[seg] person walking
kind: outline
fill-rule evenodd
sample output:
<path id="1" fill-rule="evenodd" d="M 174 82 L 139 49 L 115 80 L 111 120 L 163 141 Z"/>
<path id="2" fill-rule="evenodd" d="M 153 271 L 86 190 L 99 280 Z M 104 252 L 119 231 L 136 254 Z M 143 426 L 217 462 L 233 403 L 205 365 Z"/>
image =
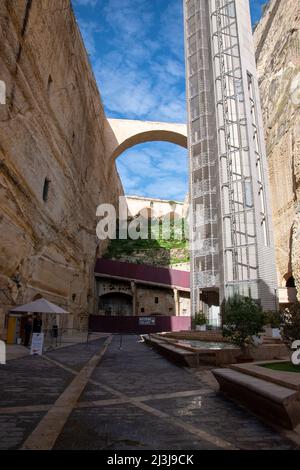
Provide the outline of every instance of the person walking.
<path id="1" fill-rule="evenodd" d="M 28 317 L 24 326 L 24 334 L 25 332 L 24 339 L 24 346 L 27 347 L 29 346 L 30 339 L 32 330 L 32 318 L 30 317 Z"/>
<path id="2" fill-rule="evenodd" d="M 42 331 L 42 319 L 40 314 L 35 314 L 33 324 L 33 333 L 41 333 Z"/>

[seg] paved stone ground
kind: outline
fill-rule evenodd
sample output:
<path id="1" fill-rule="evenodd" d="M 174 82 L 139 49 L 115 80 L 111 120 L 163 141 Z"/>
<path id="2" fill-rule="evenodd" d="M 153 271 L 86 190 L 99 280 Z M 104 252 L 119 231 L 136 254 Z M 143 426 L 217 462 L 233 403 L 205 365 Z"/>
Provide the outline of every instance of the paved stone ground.
<path id="1" fill-rule="evenodd" d="M 30 433 L 42 418 L 45 414 L 42 412 L 27 412 L 21 411 L 17 414 L 0 414 L 0 450 L 17 450 L 20 446 L 26 436 L 30 434 Z"/>
<path id="2" fill-rule="evenodd" d="M 101 338 L 101 339 L 94 341 L 89 342 L 89 344 L 83 343 L 72 346 L 66 346 L 68 347 L 58 349 L 47 353 L 47 357 L 54 360 L 58 361 L 62 364 L 78 371 L 83 367 L 92 356 L 96 353 L 99 348 L 101 344 L 103 344 L 105 338 Z"/>
<path id="3" fill-rule="evenodd" d="M 73 373 L 46 359 L 48 357 L 66 366 L 72 365 L 73 370 L 78 370 L 95 352 L 103 344 L 104 339 L 91 342 L 88 346 L 84 344 L 63 348 L 52 352 L 44 358 L 37 356 L 28 356 L 10 361 L 4 366 L 0 366 L 0 450 L 7 449 L 18 449 L 25 439 L 32 431 L 73 379 Z"/>
<path id="4" fill-rule="evenodd" d="M 0 382 L 1 386 L 0 397 L 0 406 L 16 406 L 50 404 L 54 403 L 55 399 L 62 393 L 72 378 L 72 374 L 37 356 L 27 356 L 23 358 L 10 361 L 4 366 L 0 366 Z"/>
<path id="5" fill-rule="evenodd" d="M 21 345 L 7 345 L 6 343 L 6 360 L 8 361 L 27 356 L 31 353 L 30 352 L 29 348 L 27 348 Z"/>
<path id="6" fill-rule="evenodd" d="M 157 449 L 172 450 L 203 449 L 295 449 L 296 445 L 281 434 L 264 424 L 246 410 L 222 397 L 201 376 L 201 371 L 196 376 L 174 365 L 141 342 L 139 336 L 124 336 L 121 349 L 118 335 L 114 338 L 99 363 L 93 365 L 92 374 L 74 408 L 66 418 L 64 426 L 58 428 L 54 449 L 86 449 L 127 450 Z M 63 391 L 68 392 L 82 367 L 89 363 L 104 345 L 104 338 L 85 345 L 72 346 L 49 353 L 47 359 L 28 357 L 12 361 L 0 370 L 0 382 L 2 386 L 0 392 L 0 449 L 19 449 L 25 440 L 55 407 Z"/>

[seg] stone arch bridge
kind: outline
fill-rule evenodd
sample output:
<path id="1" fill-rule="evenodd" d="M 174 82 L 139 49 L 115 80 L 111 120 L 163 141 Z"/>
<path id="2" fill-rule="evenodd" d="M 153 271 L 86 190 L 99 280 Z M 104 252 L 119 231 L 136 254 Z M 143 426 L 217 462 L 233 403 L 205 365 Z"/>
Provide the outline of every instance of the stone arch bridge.
<path id="1" fill-rule="evenodd" d="M 104 137 L 106 158 L 112 163 L 126 150 L 136 145 L 153 141 L 164 141 L 176 144 L 187 149 L 187 128 L 186 124 L 169 123 L 161 122 L 156 122 L 133 120 L 111 119 L 107 119 L 105 123 L 104 132 Z"/>

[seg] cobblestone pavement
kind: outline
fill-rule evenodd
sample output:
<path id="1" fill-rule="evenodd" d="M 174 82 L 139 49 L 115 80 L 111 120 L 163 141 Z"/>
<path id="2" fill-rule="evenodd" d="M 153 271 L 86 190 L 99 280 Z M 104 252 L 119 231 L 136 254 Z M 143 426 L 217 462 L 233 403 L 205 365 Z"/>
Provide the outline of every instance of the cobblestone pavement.
<path id="1" fill-rule="evenodd" d="M 47 423 L 47 417 L 57 410 L 62 397 L 67 398 L 70 390 L 73 404 L 63 420 L 53 432 L 54 449 L 61 449 L 151 450 L 224 449 L 293 449 L 297 446 L 286 437 L 260 421 L 245 409 L 225 399 L 208 384 L 207 380 L 202 380 L 200 371 L 196 376 L 174 365 L 141 342 L 139 336 L 123 336 L 121 349 L 118 335 L 114 337 L 110 345 L 103 339 L 91 342 L 88 346 L 82 344 L 61 349 L 49 353 L 46 358 L 28 357 L 12 361 L 4 367 L 0 367 L 0 449 L 16 449 L 22 447 L 24 441 L 29 442 L 37 426 L 43 429 L 43 422 Z M 76 388 L 75 383 L 84 369 L 90 367 L 90 374 L 86 376 L 86 382 Z M 109 348 L 102 351 L 102 358 L 99 352 L 104 346 Z M 40 445 L 43 449 L 43 433 Z M 93 360 L 98 353 L 99 360 Z"/>

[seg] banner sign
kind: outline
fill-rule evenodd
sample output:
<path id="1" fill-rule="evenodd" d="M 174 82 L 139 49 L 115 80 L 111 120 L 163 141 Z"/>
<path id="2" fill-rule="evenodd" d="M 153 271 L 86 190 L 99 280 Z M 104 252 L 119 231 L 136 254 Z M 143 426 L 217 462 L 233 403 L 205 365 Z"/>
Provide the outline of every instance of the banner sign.
<path id="1" fill-rule="evenodd" d="M 0 341 L 0 364 L 5 365 L 6 363 L 6 345 L 4 341 Z"/>
<path id="2" fill-rule="evenodd" d="M 140 317 L 139 320 L 139 325 L 143 325 L 143 326 L 147 325 L 151 325 L 151 326 L 156 324 L 155 319 L 155 317 Z"/>
<path id="3" fill-rule="evenodd" d="M 31 349 L 30 354 L 33 355 L 41 355 L 43 354 L 44 334 L 45 333 L 34 333 L 32 334 Z"/>

